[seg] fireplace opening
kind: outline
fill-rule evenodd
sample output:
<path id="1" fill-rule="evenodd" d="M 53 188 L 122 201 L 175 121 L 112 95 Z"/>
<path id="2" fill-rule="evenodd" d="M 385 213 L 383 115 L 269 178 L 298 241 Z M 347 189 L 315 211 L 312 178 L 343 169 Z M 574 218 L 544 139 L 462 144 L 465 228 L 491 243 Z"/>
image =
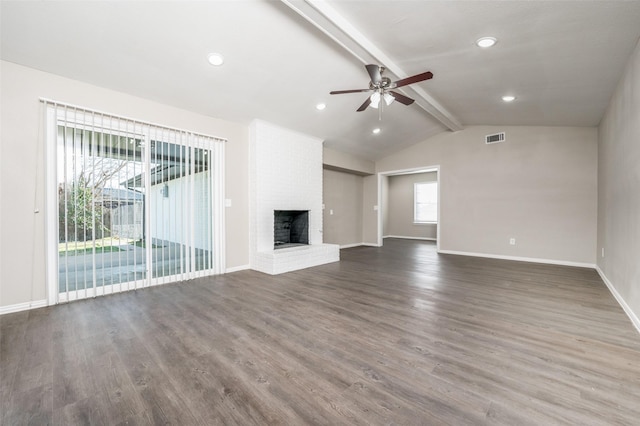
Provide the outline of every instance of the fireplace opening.
<path id="1" fill-rule="evenodd" d="M 308 229 L 309 225 L 308 216 L 309 211 L 287 210 L 274 210 L 274 249 L 278 249 L 309 244 Z"/>

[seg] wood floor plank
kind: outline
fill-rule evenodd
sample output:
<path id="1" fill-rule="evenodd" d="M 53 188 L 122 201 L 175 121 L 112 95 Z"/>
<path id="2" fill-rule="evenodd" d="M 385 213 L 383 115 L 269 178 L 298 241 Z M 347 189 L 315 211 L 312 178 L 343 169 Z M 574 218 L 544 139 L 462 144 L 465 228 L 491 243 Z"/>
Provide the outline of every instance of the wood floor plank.
<path id="1" fill-rule="evenodd" d="M 640 416 L 640 336 L 595 271 L 589 269 L 438 254 L 432 242 L 386 239 L 383 248 L 359 247 L 341 251 L 341 261 L 273 277 L 250 270 L 0 316 L 1 424 L 178 424 L 201 425 L 383 424 L 602 425 L 636 425 Z"/>

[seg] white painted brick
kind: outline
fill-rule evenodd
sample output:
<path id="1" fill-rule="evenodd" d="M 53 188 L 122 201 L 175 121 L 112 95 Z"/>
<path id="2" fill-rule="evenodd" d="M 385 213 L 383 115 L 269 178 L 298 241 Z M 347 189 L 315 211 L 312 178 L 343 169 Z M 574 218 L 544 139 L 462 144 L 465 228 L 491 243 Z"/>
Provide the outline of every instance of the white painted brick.
<path id="1" fill-rule="evenodd" d="M 339 245 L 323 245 L 322 234 L 322 140 L 276 126 L 257 120 L 250 125 L 250 260 L 252 268 L 267 273 L 275 274 L 322 264 L 339 260 Z M 309 210 L 309 246 L 277 250 L 273 249 L 273 210 Z"/>

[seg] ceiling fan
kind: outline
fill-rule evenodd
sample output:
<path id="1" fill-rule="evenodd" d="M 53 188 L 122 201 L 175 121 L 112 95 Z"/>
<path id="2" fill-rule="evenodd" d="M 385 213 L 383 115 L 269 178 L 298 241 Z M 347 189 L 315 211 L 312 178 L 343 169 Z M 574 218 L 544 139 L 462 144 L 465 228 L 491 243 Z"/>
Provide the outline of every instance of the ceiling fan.
<path id="1" fill-rule="evenodd" d="M 405 105 L 409 105 L 413 103 L 414 99 L 408 97 L 392 89 L 394 89 L 433 78 L 433 74 L 429 71 L 392 82 L 389 78 L 383 75 L 385 67 L 373 64 L 367 64 L 365 67 L 371 79 L 368 89 L 360 89 L 331 91 L 330 95 L 340 94 L 366 92 L 373 91 L 374 93 L 366 99 L 364 103 L 357 109 L 358 112 L 363 111 L 369 106 L 375 108 L 379 108 L 381 100 L 388 106 L 395 100 Z"/>

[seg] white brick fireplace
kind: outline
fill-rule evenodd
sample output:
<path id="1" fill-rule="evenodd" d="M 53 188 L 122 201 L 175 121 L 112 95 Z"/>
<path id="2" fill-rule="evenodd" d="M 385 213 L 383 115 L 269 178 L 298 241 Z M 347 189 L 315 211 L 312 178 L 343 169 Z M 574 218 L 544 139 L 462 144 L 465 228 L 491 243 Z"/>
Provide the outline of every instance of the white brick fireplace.
<path id="1" fill-rule="evenodd" d="M 339 261 L 339 245 L 323 244 L 322 229 L 322 141 L 260 120 L 254 120 L 250 126 L 250 263 L 252 269 L 271 274 L 277 274 L 332 262 Z M 308 211 L 308 245 L 274 250 L 274 210 Z"/>

